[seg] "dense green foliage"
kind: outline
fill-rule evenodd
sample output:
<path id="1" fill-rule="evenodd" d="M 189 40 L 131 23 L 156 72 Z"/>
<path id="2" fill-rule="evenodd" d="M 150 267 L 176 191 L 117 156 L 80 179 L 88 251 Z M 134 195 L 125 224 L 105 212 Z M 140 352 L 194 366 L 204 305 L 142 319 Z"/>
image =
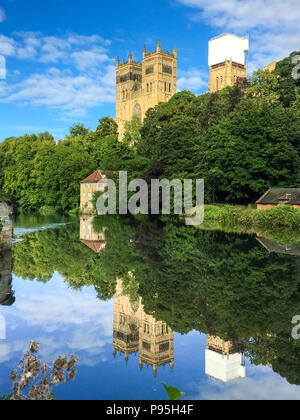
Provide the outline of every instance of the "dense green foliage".
<path id="1" fill-rule="evenodd" d="M 106 249 L 96 254 L 79 241 L 79 230 L 75 224 L 27 235 L 23 242 L 14 244 L 14 273 L 19 277 L 49 281 L 55 271 L 60 272 L 71 287 L 78 288 L 88 285 L 94 286 L 100 299 L 109 299 L 113 297 L 117 279 L 123 279 L 124 291 L 134 301 L 142 295 L 145 311 L 166 322 L 173 330 L 184 334 L 194 330 L 219 336 L 223 339 L 238 342 L 256 364 L 267 364 L 291 382 L 300 384 L 300 365 L 299 360 L 300 342 L 291 338 L 292 318 L 300 312 L 300 258 L 294 256 L 267 252 L 254 237 L 245 235 L 231 235 L 220 232 L 211 232 L 187 227 L 172 219 L 164 223 L 156 219 L 124 219 L 106 216 L 95 218 L 94 229 L 99 233 L 105 228 Z"/>
<path id="2" fill-rule="evenodd" d="M 258 211 L 254 209 L 250 209 L 240 206 L 220 205 L 218 206 L 206 206 L 205 211 L 205 222 L 216 222 L 224 226 L 245 226 L 251 228 L 262 228 L 266 227 L 270 229 L 286 228 L 288 229 L 300 231 L 300 210 L 289 206 L 281 206 L 268 209 L 264 211 Z"/>
<path id="3" fill-rule="evenodd" d="M 0 189 L 7 197 L 12 197 L 21 211 L 25 212 L 36 211 L 42 208 L 50 211 L 51 209 L 65 212 L 78 208 L 79 204 L 80 181 L 100 167 L 104 169 L 117 169 L 122 168 L 123 162 L 132 158 L 134 152 L 129 148 L 118 141 L 115 132 L 114 120 L 109 119 L 104 119 L 95 132 L 91 132 L 80 125 L 72 126 L 66 140 L 56 145 L 52 136 L 48 133 L 37 135 L 25 135 L 24 137 L 7 139 L 0 144 Z M 112 123 L 112 133 L 109 132 L 108 120 Z"/>
<path id="4" fill-rule="evenodd" d="M 300 82 L 292 77 L 294 54 L 278 63 L 274 72 L 258 71 L 245 83 L 238 82 L 234 87 L 226 88 L 219 92 L 197 96 L 187 91 L 175 94 L 168 103 L 161 103 L 148 111 L 143 124 L 136 118 L 126 124 L 124 138 L 118 142 L 118 124 L 111 118 L 102 118 L 94 132 L 79 124 L 73 125 L 65 140 L 56 145 L 52 136 L 48 133 L 7 139 L 0 144 L 0 190 L 16 201 L 19 208 L 25 212 L 34 211 L 43 207 L 66 212 L 79 207 L 79 181 L 97 169 L 116 171 L 125 170 L 129 171 L 129 178 L 142 177 L 150 184 L 152 177 L 175 179 L 205 179 L 206 203 L 222 203 L 243 204 L 256 201 L 259 196 L 271 187 L 298 187 L 300 180 Z"/>

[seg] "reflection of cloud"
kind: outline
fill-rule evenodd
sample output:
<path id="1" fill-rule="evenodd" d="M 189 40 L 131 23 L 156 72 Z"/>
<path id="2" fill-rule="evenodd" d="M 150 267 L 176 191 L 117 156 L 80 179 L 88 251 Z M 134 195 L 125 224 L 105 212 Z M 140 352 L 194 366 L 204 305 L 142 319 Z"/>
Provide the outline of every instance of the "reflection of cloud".
<path id="1" fill-rule="evenodd" d="M 196 400 L 278 400 L 300 400 L 299 387 L 288 384 L 288 382 L 273 372 L 271 368 L 260 366 L 259 367 L 249 366 L 247 369 L 247 373 L 250 377 L 242 381 L 237 381 L 227 384 L 211 381 L 203 388 L 201 387 L 196 395 L 192 395 L 191 399 Z"/>
<path id="2" fill-rule="evenodd" d="M 7 362 L 21 355 L 27 349 L 29 342 L 33 339 L 41 343 L 40 352 L 43 360 L 50 362 L 58 355 L 74 353 L 79 356 L 81 365 L 95 365 L 102 359 L 105 346 L 112 343 L 113 307 L 111 302 L 102 302 L 97 299 L 92 288 L 84 288 L 80 293 L 67 288 L 55 273 L 54 279 L 47 284 L 25 282 L 19 279 L 14 281 L 14 288 L 26 286 L 25 290 L 21 293 L 17 291 L 18 298 L 11 311 L 6 314 L 8 339 L 0 348 L 0 363 Z M 10 339 L 10 334 L 19 339 Z"/>

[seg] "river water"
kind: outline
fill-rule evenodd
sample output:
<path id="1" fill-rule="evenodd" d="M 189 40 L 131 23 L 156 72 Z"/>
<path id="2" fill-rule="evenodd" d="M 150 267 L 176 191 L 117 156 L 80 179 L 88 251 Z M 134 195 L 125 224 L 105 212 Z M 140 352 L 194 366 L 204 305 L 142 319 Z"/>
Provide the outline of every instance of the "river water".
<path id="1" fill-rule="evenodd" d="M 173 220 L 163 222 L 156 220 L 100 217 L 75 219 L 23 216 L 15 220 L 12 250 L 0 253 L 0 321 L 0 393 L 7 396 L 11 389 L 9 374 L 17 365 L 32 339 L 40 343 L 40 358 L 49 364 L 59 355 L 75 354 L 79 359 L 78 372 L 74 381 L 54 387 L 55 399 L 151 399 L 166 400 L 167 396 L 161 382 L 180 388 L 188 399 L 300 399 L 300 341 L 292 337 L 292 318 L 300 313 L 300 253 L 297 246 L 283 245 L 267 238 L 211 232 L 184 226 Z"/>

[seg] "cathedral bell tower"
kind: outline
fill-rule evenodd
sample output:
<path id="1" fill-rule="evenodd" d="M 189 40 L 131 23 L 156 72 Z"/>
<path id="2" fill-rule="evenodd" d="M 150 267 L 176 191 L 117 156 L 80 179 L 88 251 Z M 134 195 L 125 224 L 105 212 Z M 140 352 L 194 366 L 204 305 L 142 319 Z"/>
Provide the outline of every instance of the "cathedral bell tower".
<path id="1" fill-rule="evenodd" d="M 166 102 L 176 93 L 177 85 L 177 51 L 176 46 L 172 53 L 162 50 L 159 40 L 156 49 L 147 53 L 146 45 L 143 50 L 143 59 L 142 63 L 133 60 L 131 52 L 128 57 L 128 61 L 121 63 L 119 58 L 117 59 L 116 80 L 116 120 L 119 126 L 119 134 L 122 139 L 124 132 L 124 125 L 126 121 L 131 121 L 134 115 L 143 120 L 148 109 L 155 106 L 160 102 Z"/>
<path id="2" fill-rule="evenodd" d="M 247 74 L 246 67 L 246 57 L 245 53 L 249 50 L 249 37 L 241 37 L 231 34 L 226 34 L 216 37 L 209 41 L 209 66 L 210 70 L 209 81 L 209 92 L 216 92 L 228 86 L 234 86 L 239 78 L 246 78 Z"/>

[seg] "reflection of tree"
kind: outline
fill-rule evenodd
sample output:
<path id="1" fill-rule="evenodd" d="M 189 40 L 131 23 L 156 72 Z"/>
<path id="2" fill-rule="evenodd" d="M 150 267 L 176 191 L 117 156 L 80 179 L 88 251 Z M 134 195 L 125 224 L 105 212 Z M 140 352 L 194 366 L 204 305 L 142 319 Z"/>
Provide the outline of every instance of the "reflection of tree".
<path id="1" fill-rule="evenodd" d="M 141 218 L 134 219 L 103 216 L 93 219 L 93 231 L 100 233 L 105 228 L 105 249 L 97 255 L 79 241 L 79 229 L 75 224 L 26 236 L 24 241 L 14 245 L 14 273 L 20 277 L 45 281 L 50 279 L 55 271 L 59 271 L 72 287 L 79 288 L 85 285 L 94 285 L 100 299 L 110 299 L 114 295 L 117 279 L 123 279 L 123 294 L 129 296 L 132 303 L 141 296 L 145 313 L 154 316 L 157 320 L 165 322 L 173 331 L 184 333 L 195 330 L 229 341 L 242 343 L 254 363 L 272 365 L 273 369 L 293 383 L 300 383 L 299 343 L 290 339 L 292 318 L 300 312 L 300 258 L 290 255 L 271 253 L 259 245 L 254 237 L 242 235 L 232 235 L 219 232 L 209 232 L 185 226 L 171 219 L 166 222 Z"/>
<path id="2" fill-rule="evenodd" d="M 254 238 L 246 236 L 236 236 L 224 234 L 220 232 L 205 232 L 173 223 L 167 223 L 158 234 L 159 240 L 149 242 L 146 235 L 138 242 L 143 254 L 149 255 L 149 267 L 145 266 L 135 273 L 138 281 L 146 312 L 155 314 L 156 318 L 164 321 L 174 330 L 184 333 L 194 329 L 209 334 L 216 335 L 226 340 L 243 342 L 253 362 L 260 364 L 271 364 L 274 370 L 292 382 L 300 384 L 300 377 L 297 373 L 300 369 L 299 355 L 300 343 L 291 339 L 291 318 L 300 312 L 300 259 L 290 255 L 270 254 L 258 245 Z M 256 337 L 255 341 L 250 342 L 250 337 Z"/>
<path id="3" fill-rule="evenodd" d="M 105 267 L 102 263 L 102 259 L 79 241 L 79 230 L 77 225 L 73 224 L 54 229 L 44 231 L 25 236 L 23 241 L 14 245 L 14 259 L 13 270 L 14 274 L 25 279 L 36 280 L 44 282 L 49 281 L 52 277 L 55 271 L 59 272 L 73 288 L 78 289 L 87 285 L 94 285 L 101 298 L 111 298 L 114 293 L 114 281 L 111 281 L 106 275 Z"/>

